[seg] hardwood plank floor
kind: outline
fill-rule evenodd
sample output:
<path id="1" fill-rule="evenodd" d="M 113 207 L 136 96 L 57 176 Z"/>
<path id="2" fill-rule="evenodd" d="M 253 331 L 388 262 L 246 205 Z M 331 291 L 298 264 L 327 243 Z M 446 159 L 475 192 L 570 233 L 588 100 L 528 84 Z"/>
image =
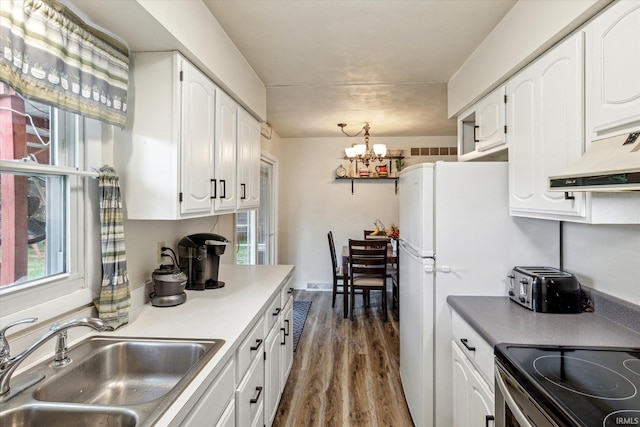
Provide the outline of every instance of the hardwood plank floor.
<path id="1" fill-rule="evenodd" d="M 402 390 L 399 373 L 399 327 L 395 313 L 389 307 L 389 320 L 384 323 L 378 291 L 372 293 L 370 307 L 363 307 L 362 298 L 357 295 L 353 321 L 343 318 L 341 295 L 337 297 L 335 309 L 331 307 L 331 292 L 295 291 L 294 300 L 313 301 L 294 358 L 293 367 L 280 402 L 273 425 L 278 427 L 319 426 L 395 426 L 400 427 L 413 426 Z"/>

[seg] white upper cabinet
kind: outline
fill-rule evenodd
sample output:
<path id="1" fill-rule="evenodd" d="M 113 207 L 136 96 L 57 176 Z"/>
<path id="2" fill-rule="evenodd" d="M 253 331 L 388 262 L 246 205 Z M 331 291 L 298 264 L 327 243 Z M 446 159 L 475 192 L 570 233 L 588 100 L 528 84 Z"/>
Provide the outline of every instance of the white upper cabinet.
<path id="1" fill-rule="evenodd" d="M 458 132 L 459 138 L 458 145 L 459 161 L 475 160 L 494 160 L 497 155 L 504 155 L 507 147 L 506 107 L 505 86 L 501 86 L 483 98 L 459 116 L 458 121 Z"/>
<path id="2" fill-rule="evenodd" d="M 211 179 L 214 175 L 214 133 L 215 99 L 216 88 L 209 79 L 187 62 L 183 61 L 185 65 L 183 69 L 182 96 L 182 142 L 181 173 L 182 193 L 181 214 L 201 213 L 210 214 L 212 205 L 211 198 Z"/>
<path id="3" fill-rule="evenodd" d="M 260 204 L 260 126 L 259 122 L 243 109 L 239 109 L 238 114 L 238 130 L 237 153 L 238 157 L 237 166 L 237 192 L 238 209 L 251 209 L 258 208 Z"/>
<path id="4" fill-rule="evenodd" d="M 509 165 L 510 211 L 511 215 L 552 219 L 584 218 L 586 214 L 585 193 L 575 193 L 573 199 L 565 197 L 564 193 L 547 191 L 548 176 L 559 173 L 580 158 L 584 150 L 583 126 L 583 33 L 579 32 L 568 38 L 531 64 L 507 82 L 507 96 L 508 100 L 507 123 L 509 131 Z"/>
<path id="5" fill-rule="evenodd" d="M 589 38 L 587 75 L 587 111 L 590 130 L 589 140 L 601 138 L 607 134 L 622 133 L 629 130 L 640 128 L 640 1 L 620 1 L 615 3 L 592 21 L 588 27 Z"/>
<path id="6" fill-rule="evenodd" d="M 212 215 L 211 190 L 211 181 L 213 177 L 214 145 L 214 125 L 216 86 L 203 74 L 176 52 L 134 53 L 131 58 L 132 87 L 127 129 L 114 131 L 116 142 L 114 153 L 116 168 L 120 176 L 125 203 L 125 210 L 127 219 L 166 220 Z"/>
<path id="7" fill-rule="evenodd" d="M 214 209 L 216 213 L 221 213 L 232 212 L 236 210 L 237 197 L 236 178 L 236 160 L 237 126 L 238 105 L 230 96 L 218 89 L 216 101 L 215 157 L 214 190 L 213 198 L 214 200 Z"/>

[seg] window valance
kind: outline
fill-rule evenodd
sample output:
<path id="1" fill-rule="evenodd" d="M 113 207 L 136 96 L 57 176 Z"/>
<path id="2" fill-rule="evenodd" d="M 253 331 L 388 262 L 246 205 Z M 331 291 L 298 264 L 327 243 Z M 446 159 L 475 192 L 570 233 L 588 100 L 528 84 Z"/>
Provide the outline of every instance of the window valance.
<path id="1" fill-rule="evenodd" d="M 119 126 L 124 127 L 126 120 L 129 57 L 128 48 L 122 43 L 98 29 L 86 23 L 70 9 L 54 0 L 0 0 L 0 79 L 10 84 L 24 96 L 54 104 L 61 108 Z"/>

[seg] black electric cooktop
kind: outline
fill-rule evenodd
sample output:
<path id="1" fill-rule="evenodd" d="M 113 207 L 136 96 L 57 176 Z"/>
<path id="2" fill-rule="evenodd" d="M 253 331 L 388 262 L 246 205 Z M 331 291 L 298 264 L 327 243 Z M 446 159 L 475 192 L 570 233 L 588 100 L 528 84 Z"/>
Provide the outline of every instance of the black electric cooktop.
<path id="1" fill-rule="evenodd" d="M 498 344 L 495 349 L 496 358 L 532 397 L 559 425 L 601 427 L 628 425 L 640 425 L 640 348 L 583 347 L 532 346 L 505 344 Z"/>

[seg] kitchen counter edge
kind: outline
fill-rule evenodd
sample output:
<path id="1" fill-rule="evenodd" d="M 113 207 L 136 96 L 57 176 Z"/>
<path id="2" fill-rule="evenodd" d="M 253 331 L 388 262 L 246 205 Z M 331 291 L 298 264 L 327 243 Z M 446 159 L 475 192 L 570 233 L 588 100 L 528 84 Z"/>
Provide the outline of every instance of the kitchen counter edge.
<path id="1" fill-rule="evenodd" d="M 447 303 L 493 347 L 497 344 L 503 343 L 544 345 L 600 346 L 623 347 L 640 347 L 640 333 L 594 312 L 584 312 L 577 314 L 558 314 L 533 312 L 511 301 L 508 297 L 488 296 L 447 296 Z"/>

